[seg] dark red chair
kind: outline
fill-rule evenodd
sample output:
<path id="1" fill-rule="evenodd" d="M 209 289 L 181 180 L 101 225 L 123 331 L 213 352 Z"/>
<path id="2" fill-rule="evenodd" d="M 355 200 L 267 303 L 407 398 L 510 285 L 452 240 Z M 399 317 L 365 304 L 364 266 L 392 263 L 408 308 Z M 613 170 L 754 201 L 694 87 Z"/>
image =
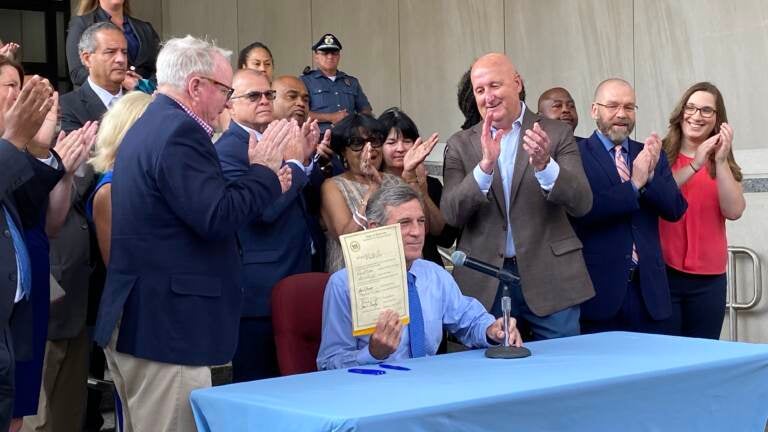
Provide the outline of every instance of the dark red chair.
<path id="1" fill-rule="evenodd" d="M 320 346 L 321 334 L 323 297 L 326 284 L 330 276 L 328 273 L 304 273 L 287 277 L 278 282 L 272 290 L 272 316 L 279 369 L 282 375 L 288 375 L 316 371 L 316 357 Z"/>

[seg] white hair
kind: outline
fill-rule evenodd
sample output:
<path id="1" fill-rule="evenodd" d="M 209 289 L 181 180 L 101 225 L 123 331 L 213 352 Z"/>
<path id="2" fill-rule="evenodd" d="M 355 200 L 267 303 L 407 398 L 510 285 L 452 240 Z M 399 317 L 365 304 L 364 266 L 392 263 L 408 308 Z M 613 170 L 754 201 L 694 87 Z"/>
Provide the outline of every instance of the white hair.
<path id="1" fill-rule="evenodd" d="M 173 87 L 179 90 L 183 90 L 189 77 L 196 74 L 211 76 L 214 72 L 216 53 L 228 60 L 233 52 L 218 47 L 209 41 L 200 39 L 188 35 L 183 38 L 173 38 L 165 42 L 157 57 L 156 70 L 157 81 L 159 86 L 166 85 Z"/>

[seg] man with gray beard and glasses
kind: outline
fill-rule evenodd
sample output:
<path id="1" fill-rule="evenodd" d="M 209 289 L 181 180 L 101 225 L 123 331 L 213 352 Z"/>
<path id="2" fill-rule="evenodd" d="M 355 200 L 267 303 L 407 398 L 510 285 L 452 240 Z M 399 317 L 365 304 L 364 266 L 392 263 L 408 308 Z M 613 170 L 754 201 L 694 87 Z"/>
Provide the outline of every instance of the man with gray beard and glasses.
<path id="1" fill-rule="evenodd" d="M 590 115 L 596 121 L 597 129 L 589 138 L 578 142 L 584 169 L 593 194 L 593 206 L 586 215 L 572 219 L 573 226 L 584 246 L 583 252 L 585 261 L 596 292 L 596 296 L 581 305 L 581 333 L 590 333 L 615 330 L 666 334 L 665 323 L 671 312 L 671 302 L 665 269 L 660 247 L 658 225 L 660 218 L 674 222 L 683 216 L 687 205 L 675 182 L 665 155 L 661 150 L 661 140 L 654 132 L 642 144 L 629 138 L 634 127 L 637 108 L 634 90 L 628 82 L 617 77 L 602 81 L 597 88 Z"/>

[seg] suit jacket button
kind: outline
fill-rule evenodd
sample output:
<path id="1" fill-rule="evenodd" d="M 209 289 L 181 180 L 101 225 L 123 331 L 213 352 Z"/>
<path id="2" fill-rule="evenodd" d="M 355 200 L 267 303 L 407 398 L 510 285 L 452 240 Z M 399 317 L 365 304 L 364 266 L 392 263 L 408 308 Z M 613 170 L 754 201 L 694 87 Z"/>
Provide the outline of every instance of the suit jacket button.
<path id="1" fill-rule="evenodd" d="M 11 234 L 9 230 L 7 229 L 3 231 L 3 236 L 7 238 L 10 238 L 11 236 Z"/>
<path id="2" fill-rule="evenodd" d="M 86 223 L 82 223 L 84 224 L 81 224 L 80 228 L 84 230 L 87 230 L 88 229 L 88 225 Z"/>

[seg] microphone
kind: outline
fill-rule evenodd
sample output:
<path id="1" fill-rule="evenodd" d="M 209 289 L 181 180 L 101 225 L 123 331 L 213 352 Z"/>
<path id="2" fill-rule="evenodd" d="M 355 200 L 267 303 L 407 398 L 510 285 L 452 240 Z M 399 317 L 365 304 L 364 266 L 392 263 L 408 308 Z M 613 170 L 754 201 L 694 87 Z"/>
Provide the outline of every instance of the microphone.
<path id="1" fill-rule="evenodd" d="M 454 265 L 458 267 L 464 266 L 500 280 L 502 285 L 502 293 L 501 302 L 502 318 L 504 333 L 504 340 L 502 345 L 490 347 L 486 351 L 486 356 L 490 358 L 499 359 L 510 359 L 527 357 L 531 355 L 531 351 L 524 347 L 520 347 L 510 346 L 508 340 L 510 330 L 508 326 L 511 314 L 511 299 L 509 289 L 509 284 L 520 278 L 508 271 L 467 256 L 465 252 L 457 250 L 451 254 L 451 260 Z"/>
<path id="2" fill-rule="evenodd" d="M 456 250 L 451 256 L 451 260 L 454 265 L 459 267 L 463 266 L 508 283 L 521 279 L 519 277 L 506 270 L 496 267 L 482 261 L 470 257 L 463 251 Z"/>

